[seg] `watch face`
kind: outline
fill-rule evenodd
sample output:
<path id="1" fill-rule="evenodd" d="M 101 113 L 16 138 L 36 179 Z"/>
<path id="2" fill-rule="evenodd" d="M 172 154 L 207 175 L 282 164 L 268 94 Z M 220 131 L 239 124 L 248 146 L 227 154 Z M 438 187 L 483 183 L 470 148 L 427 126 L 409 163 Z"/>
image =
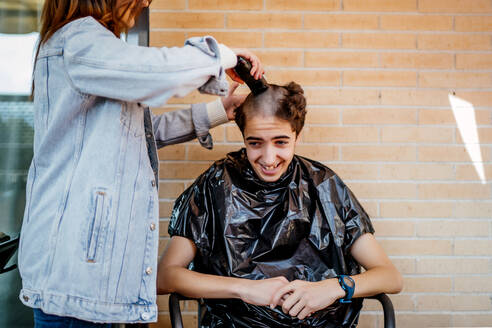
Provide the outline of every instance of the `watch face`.
<path id="1" fill-rule="evenodd" d="M 351 280 L 348 276 L 344 276 L 343 279 L 344 283 L 349 287 L 352 287 L 353 288 L 355 284 L 352 278 Z"/>

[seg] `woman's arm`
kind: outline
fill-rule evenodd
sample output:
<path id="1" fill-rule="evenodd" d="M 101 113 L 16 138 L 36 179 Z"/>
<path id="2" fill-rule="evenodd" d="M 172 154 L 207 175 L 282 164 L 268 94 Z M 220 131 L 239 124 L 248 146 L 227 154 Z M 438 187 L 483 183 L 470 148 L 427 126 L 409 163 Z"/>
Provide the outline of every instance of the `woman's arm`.
<path id="1" fill-rule="evenodd" d="M 355 289 L 353 297 L 365 297 L 375 295 L 381 293 L 397 293 L 401 291 L 403 285 L 401 275 L 387 256 L 372 234 L 366 233 L 357 239 L 351 248 L 351 253 L 355 260 L 367 270 L 363 273 L 352 276 L 355 283 Z M 331 305 L 337 300 L 345 296 L 345 292 L 340 286 L 337 279 L 333 278 L 317 282 L 309 282 L 297 280 L 282 288 L 275 293 L 271 307 L 281 305 L 284 312 L 302 319 L 308 316 L 312 313 Z"/>
<path id="2" fill-rule="evenodd" d="M 158 294 L 165 294 L 176 292 L 188 297 L 195 298 L 237 298 L 251 304 L 266 306 L 270 304 L 273 294 L 280 288 L 289 282 L 283 277 L 279 277 L 262 280 L 252 280 L 204 274 L 188 270 L 187 268 L 189 264 L 193 259 L 196 253 L 196 247 L 192 241 L 184 237 L 174 236 L 171 240 L 159 263 L 158 269 L 157 288 Z"/>

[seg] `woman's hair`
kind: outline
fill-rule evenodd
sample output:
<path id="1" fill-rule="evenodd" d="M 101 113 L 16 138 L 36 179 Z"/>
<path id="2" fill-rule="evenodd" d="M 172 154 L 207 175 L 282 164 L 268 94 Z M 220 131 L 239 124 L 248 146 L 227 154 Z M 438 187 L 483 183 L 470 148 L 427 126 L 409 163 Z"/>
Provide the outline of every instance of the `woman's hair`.
<path id="1" fill-rule="evenodd" d="M 35 62 L 42 44 L 48 41 L 53 34 L 65 25 L 77 19 L 84 17 L 91 16 L 112 32 L 118 37 L 123 32 L 127 30 L 127 26 L 122 20 L 125 13 L 131 9 L 130 17 L 137 17 L 142 9 L 144 0 L 49 0 L 45 0 L 41 16 L 41 27 L 39 40 L 36 51 Z M 34 92 L 34 84 L 33 82 L 32 96 Z M 147 0 L 149 4 L 153 0 Z"/>
<path id="2" fill-rule="evenodd" d="M 255 115 L 261 115 L 266 116 L 271 115 L 289 122 L 293 130 L 298 136 L 304 126 L 306 111 L 306 101 L 302 87 L 295 82 L 291 82 L 286 85 L 280 86 L 273 84 L 269 84 L 269 88 L 264 92 L 258 95 L 249 94 L 244 103 L 235 110 L 235 121 L 243 134 L 245 129 L 246 123 L 248 119 Z"/>

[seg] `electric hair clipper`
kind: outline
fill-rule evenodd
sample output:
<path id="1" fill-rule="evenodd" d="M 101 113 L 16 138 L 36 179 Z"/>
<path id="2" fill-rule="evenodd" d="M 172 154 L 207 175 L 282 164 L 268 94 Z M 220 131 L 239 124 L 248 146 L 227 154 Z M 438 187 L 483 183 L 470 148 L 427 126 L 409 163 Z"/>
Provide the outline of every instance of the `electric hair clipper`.
<path id="1" fill-rule="evenodd" d="M 250 73 L 252 66 L 250 62 L 244 58 L 238 55 L 237 60 L 237 65 L 233 68 L 237 74 L 248 86 L 253 94 L 254 95 L 258 95 L 264 91 L 268 88 L 268 84 L 264 78 L 264 77 L 259 78 L 261 79 L 256 80 Z"/>

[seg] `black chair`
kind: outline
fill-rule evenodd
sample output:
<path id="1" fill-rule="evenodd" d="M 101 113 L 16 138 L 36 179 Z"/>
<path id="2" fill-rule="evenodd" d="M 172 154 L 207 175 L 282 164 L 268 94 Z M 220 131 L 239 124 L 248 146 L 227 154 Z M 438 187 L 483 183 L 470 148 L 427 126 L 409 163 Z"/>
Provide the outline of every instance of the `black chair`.
<path id="1" fill-rule="evenodd" d="M 180 306 L 179 302 L 185 300 L 195 300 L 199 302 L 198 319 L 199 325 L 204 313 L 204 307 L 200 300 L 188 298 L 176 293 L 172 293 L 169 298 L 169 308 L 170 314 L 171 324 L 173 328 L 184 328 L 182 319 Z M 389 297 L 385 294 L 379 294 L 365 299 L 376 299 L 382 304 L 384 316 L 384 328 L 395 328 L 396 326 L 395 315 L 393 305 Z"/>
<path id="2" fill-rule="evenodd" d="M 15 264 L 9 267 L 5 267 L 9 261 L 15 253 L 18 247 L 19 241 L 19 236 L 14 237 L 12 238 L 0 231 L 0 274 L 14 270 L 18 266 Z"/>

